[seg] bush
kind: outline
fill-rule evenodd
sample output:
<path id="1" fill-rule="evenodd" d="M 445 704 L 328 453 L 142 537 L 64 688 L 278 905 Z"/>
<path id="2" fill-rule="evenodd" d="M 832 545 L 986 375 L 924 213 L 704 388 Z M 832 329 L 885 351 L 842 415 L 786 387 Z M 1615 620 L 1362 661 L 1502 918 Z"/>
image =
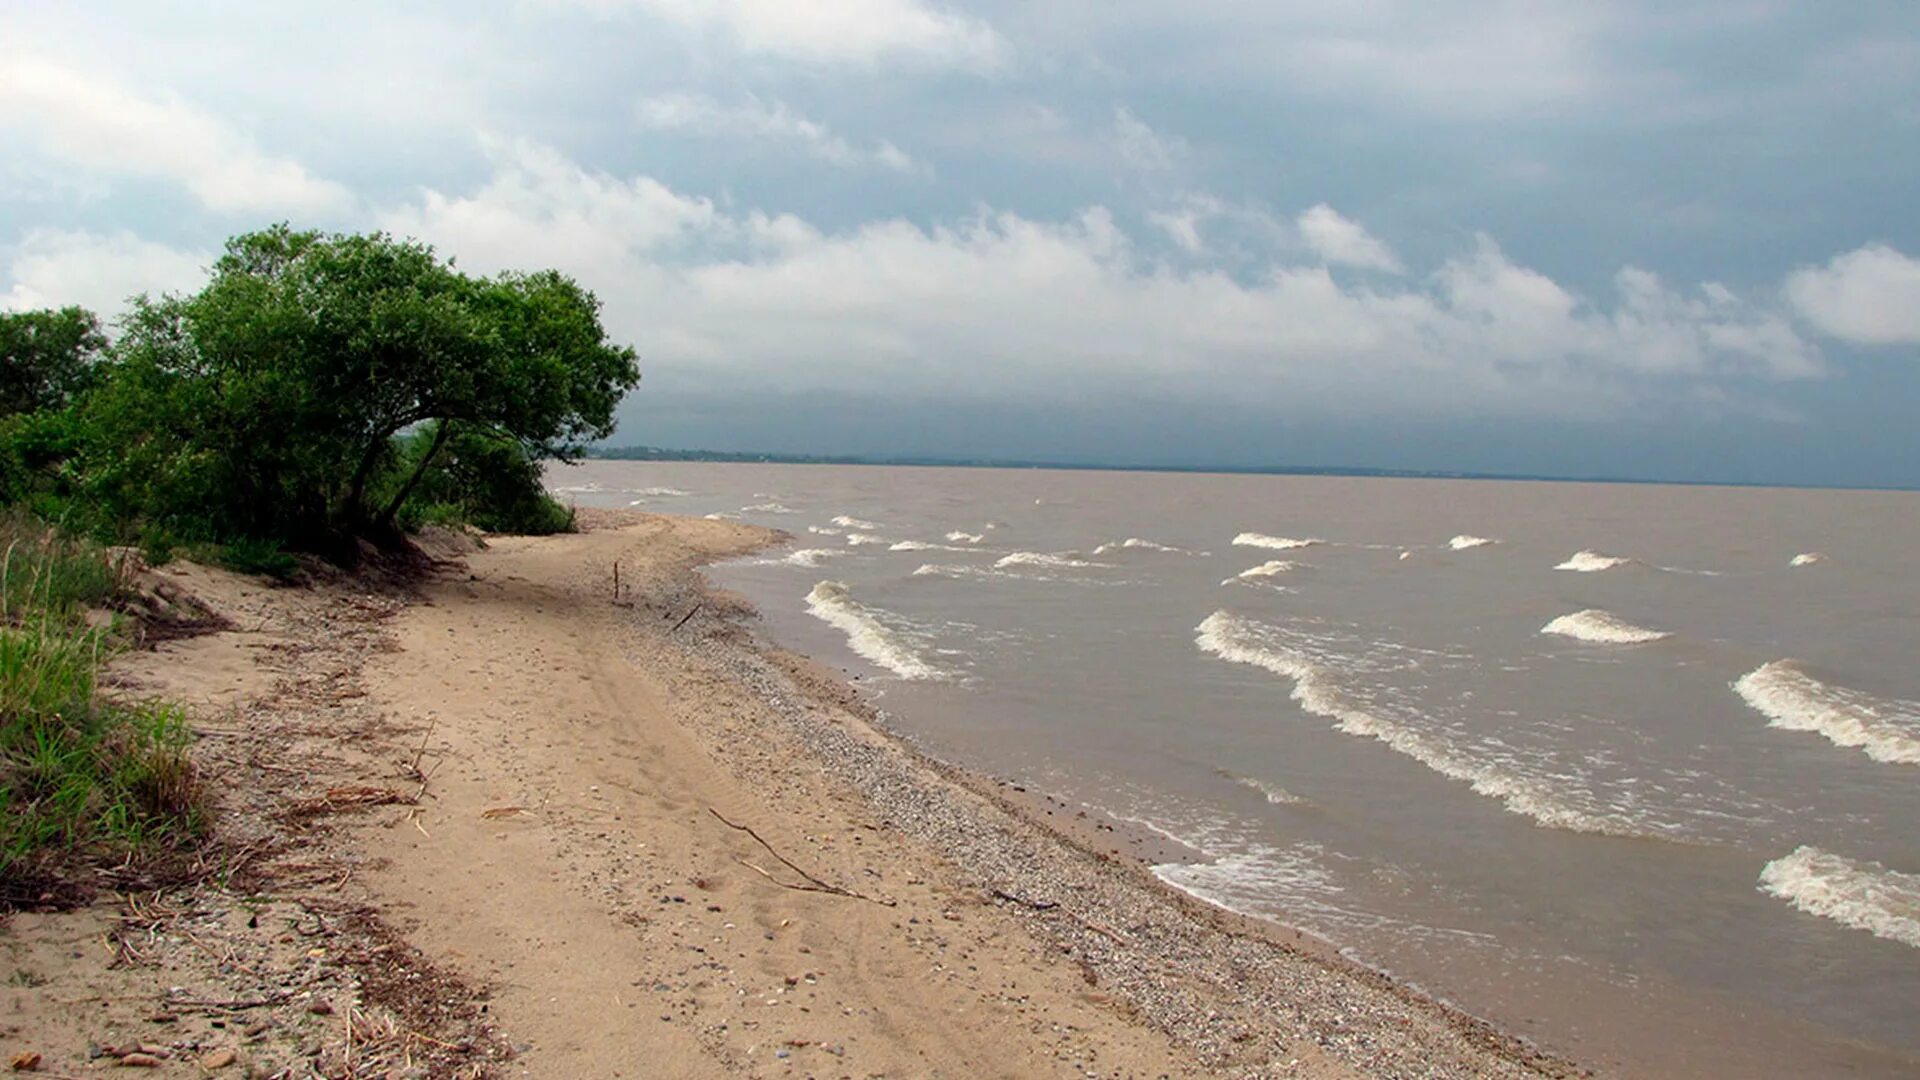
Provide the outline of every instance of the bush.
<path id="1" fill-rule="evenodd" d="M 412 530 L 427 524 L 468 524 L 490 532 L 541 535 L 574 531 L 574 512 L 546 494 L 539 465 L 517 441 L 457 424 L 450 432 L 433 423 L 407 437 L 399 452 L 399 472 L 420 474 L 400 516 L 401 523 Z M 431 461 L 420 471 L 420 460 L 431 456 Z"/>
<path id="2" fill-rule="evenodd" d="M 123 589 L 122 566 L 100 547 L 63 538 L 15 513 L 0 521 L 7 549 L 0 561 L 0 737 L 0 904 L 34 899 L 35 887 L 29 887 L 49 866 L 84 855 L 119 861 L 195 835 L 201 826 L 196 779 L 187 753 L 190 731 L 181 711 L 162 705 L 125 705 L 102 700 L 96 687 L 99 668 L 121 644 L 110 630 L 93 625 L 88 613 L 112 599 Z"/>

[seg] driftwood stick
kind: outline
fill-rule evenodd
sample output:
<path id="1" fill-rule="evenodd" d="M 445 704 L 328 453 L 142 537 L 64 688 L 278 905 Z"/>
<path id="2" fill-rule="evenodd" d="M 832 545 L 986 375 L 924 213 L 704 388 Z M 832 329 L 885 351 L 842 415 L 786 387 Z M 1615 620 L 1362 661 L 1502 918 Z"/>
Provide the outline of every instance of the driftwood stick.
<path id="1" fill-rule="evenodd" d="M 729 827 L 747 834 L 778 861 L 803 879 L 807 884 L 797 885 L 781 881 L 765 869 L 743 859 L 738 861 L 782 887 L 801 891 L 820 892 L 878 903 L 884 906 L 893 906 L 892 902 L 878 899 L 832 885 L 812 875 L 782 855 L 767 841 L 751 827 L 731 821 L 709 805 L 710 814 Z"/>
<path id="2" fill-rule="evenodd" d="M 1058 901 L 1034 901 L 996 888 L 989 891 L 990 895 L 996 898 L 1018 904 L 1037 911 L 1051 910 L 1060 906 Z"/>
<path id="3" fill-rule="evenodd" d="M 700 601 L 684 616 L 679 620 L 669 632 L 670 634 L 676 632 L 689 621 L 693 616 L 699 612 L 704 605 L 704 601 Z"/>

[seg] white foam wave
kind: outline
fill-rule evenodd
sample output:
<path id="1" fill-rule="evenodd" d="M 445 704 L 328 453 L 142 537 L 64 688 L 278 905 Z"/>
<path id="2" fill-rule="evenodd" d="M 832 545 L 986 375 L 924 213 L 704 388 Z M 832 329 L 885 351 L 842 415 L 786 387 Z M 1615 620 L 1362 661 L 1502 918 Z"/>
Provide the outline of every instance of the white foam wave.
<path id="1" fill-rule="evenodd" d="M 845 584 L 837 581 L 823 581 L 816 584 L 806 597 L 810 614 L 844 632 L 853 650 L 866 659 L 904 679 L 931 680 L 947 678 L 947 673 L 918 654 L 908 636 L 900 629 L 890 625 L 882 613 L 856 601 Z"/>
<path id="2" fill-rule="evenodd" d="M 1731 686 L 1749 706 L 1769 718 L 1769 726 L 1791 730 L 1817 732 L 1839 746 L 1861 749 L 1876 762 L 1920 765 L 1920 702 L 1886 699 L 1822 682 L 1789 661 L 1772 661 L 1737 679 Z"/>
<path id="3" fill-rule="evenodd" d="M 1271 560 L 1245 570 L 1236 575 L 1236 579 L 1257 579 L 1271 577 L 1290 572 L 1298 568 L 1299 564 L 1285 560 Z"/>
<path id="4" fill-rule="evenodd" d="M 1403 561 L 1409 560 L 1412 556 L 1412 551 L 1408 550 L 1401 550 L 1398 555 L 1398 560 Z"/>
<path id="5" fill-rule="evenodd" d="M 1626 565 L 1632 561 L 1628 558 L 1604 554 L 1584 548 L 1553 568 L 1557 570 L 1580 572 L 1598 572 Z"/>
<path id="6" fill-rule="evenodd" d="M 634 489 L 629 493 L 639 496 L 648 497 L 678 497 L 687 496 L 692 493 L 681 489 L 670 487 L 659 486 Z"/>
<path id="7" fill-rule="evenodd" d="M 1587 609 L 1555 618 L 1541 628 L 1540 633 L 1558 635 L 1597 644 L 1639 644 L 1660 640 L 1671 636 L 1668 632 L 1649 629 L 1627 622 L 1608 612 L 1597 609 Z"/>
<path id="8" fill-rule="evenodd" d="M 1463 534 L 1452 537 L 1447 543 L 1450 548 L 1457 551 L 1492 545 L 1498 541 L 1487 538 Z"/>
<path id="9" fill-rule="evenodd" d="M 864 533 L 848 533 L 845 538 L 848 545 L 853 546 L 890 544 L 886 538 Z"/>
<path id="10" fill-rule="evenodd" d="M 1808 552 L 1794 555 L 1789 562 L 1789 567 L 1803 567 L 1817 564 L 1826 561 L 1826 556 L 1818 552 Z"/>
<path id="11" fill-rule="evenodd" d="M 1788 855 L 1767 863 L 1758 880 L 1759 890 L 1783 900 L 1802 911 L 1920 949 L 1920 875 L 1893 871 L 1878 863 L 1857 861 L 1804 844 Z"/>
<path id="12" fill-rule="evenodd" d="M 872 530 L 880 528 L 878 524 L 852 517 L 848 515 L 839 515 L 830 519 L 831 524 L 851 529 Z"/>
<path id="13" fill-rule="evenodd" d="M 1246 546 L 1280 550 L 1293 550 L 1323 544 L 1324 541 L 1317 539 L 1300 539 L 1274 536 L 1257 532 L 1241 532 L 1234 537 L 1232 543 L 1237 546 Z"/>
<path id="14" fill-rule="evenodd" d="M 1231 780 L 1238 785 L 1261 794 L 1268 803 L 1275 805 L 1305 805 L 1307 801 L 1277 785 L 1268 783 L 1252 777 L 1240 775 L 1221 768 L 1219 774 Z"/>
<path id="15" fill-rule="evenodd" d="M 1200 556 L 1204 557 L 1211 553 L 1182 548 L 1177 546 L 1166 545 L 1136 537 L 1130 537 L 1119 541 L 1103 543 L 1094 549 L 1093 555 L 1104 555 L 1128 549 L 1145 550 L 1163 553 Z"/>
<path id="16" fill-rule="evenodd" d="M 889 551 L 931 551 L 970 552 L 975 549 L 913 540 L 903 540 L 890 545 Z"/>
<path id="17" fill-rule="evenodd" d="M 704 519 L 715 520 L 739 520 L 739 514 L 734 512 L 724 511 L 717 511 L 703 515 Z"/>
<path id="18" fill-rule="evenodd" d="M 839 536 L 843 534 L 843 529 L 814 525 L 809 525 L 807 530 L 813 534 L 832 536 Z"/>
<path id="19" fill-rule="evenodd" d="M 1021 552 L 1012 553 L 1002 557 L 994 563 L 994 567 L 1003 569 L 1012 566 L 1034 566 L 1054 568 L 1092 568 L 1107 567 L 1112 565 L 1088 560 L 1079 556 L 1077 552 L 1061 553 Z"/>
<path id="20" fill-rule="evenodd" d="M 984 542 L 984 535 L 956 530 L 945 533 L 945 540 L 958 543 L 977 544 Z"/>
<path id="21" fill-rule="evenodd" d="M 1258 667 L 1293 681 L 1292 697 L 1303 710 L 1333 720 L 1336 731 L 1376 740 L 1443 775 L 1469 784 L 1476 793 L 1500 800 L 1509 811 L 1529 817 L 1542 825 L 1579 832 L 1627 836 L 1660 835 L 1644 824 L 1616 814 L 1584 810 L 1547 779 L 1517 775 L 1457 747 L 1443 735 L 1416 729 L 1410 725 L 1358 706 L 1339 685 L 1335 672 L 1301 651 L 1287 646 L 1268 626 L 1224 611 L 1216 611 L 1197 627 L 1196 645 L 1203 651 L 1229 661 Z"/>
<path id="22" fill-rule="evenodd" d="M 797 550 L 775 561 L 788 565 L 804 567 L 818 567 L 823 560 L 845 554 L 842 550 L 808 548 Z"/>
<path id="23" fill-rule="evenodd" d="M 742 508 L 742 513 L 761 513 L 784 514 L 796 513 L 797 511 L 778 502 L 767 502 L 747 506 Z"/>

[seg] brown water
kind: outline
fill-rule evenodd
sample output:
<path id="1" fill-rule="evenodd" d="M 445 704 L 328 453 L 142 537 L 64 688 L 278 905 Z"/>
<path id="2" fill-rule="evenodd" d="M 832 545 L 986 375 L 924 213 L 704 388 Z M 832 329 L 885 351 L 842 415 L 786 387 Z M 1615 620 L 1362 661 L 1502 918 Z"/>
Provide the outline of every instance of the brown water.
<path id="1" fill-rule="evenodd" d="M 550 478 L 566 499 L 682 513 L 722 513 L 794 531 L 791 548 L 721 568 L 718 577 L 759 604 L 773 636 L 858 674 L 901 732 L 948 759 L 1027 782 L 1168 837 L 1163 880 L 1218 904 L 1317 930 L 1362 958 L 1585 1059 L 1634 1071 L 1743 1075 L 1756 1069 L 1901 1075 L 1920 1067 L 1920 497 L 1913 494 L 1510 482 L 747 465 L 593 463 Z"/>

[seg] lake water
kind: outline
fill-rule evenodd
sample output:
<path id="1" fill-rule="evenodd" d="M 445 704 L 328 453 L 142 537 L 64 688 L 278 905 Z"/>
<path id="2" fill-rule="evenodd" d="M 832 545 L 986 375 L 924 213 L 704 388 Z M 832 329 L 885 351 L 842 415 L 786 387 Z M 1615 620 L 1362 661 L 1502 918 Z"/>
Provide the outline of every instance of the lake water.
<path id="1" fill-rule="evenodd" d="M 1514 482 L 1045 471 L 594 462 L 549 476 L 561 497 L 588 504 L 735 517 L 792 531 L 793 545 L 715 571 L 760 607 L 772 637 L 859 675 L 898 730 L 945 758 L 1032 785 L 1168 838 L 1162 880 L 1220 905 L 1315 930 L 1368 961 L 1547 1042 L 1632 1071 L 1747 1072 L 1672 1044 L 1718 1040 L 1779 1049 L 1796 1067 L 1900 1074 L 1920 1058 L 1920 494 Z"/>

